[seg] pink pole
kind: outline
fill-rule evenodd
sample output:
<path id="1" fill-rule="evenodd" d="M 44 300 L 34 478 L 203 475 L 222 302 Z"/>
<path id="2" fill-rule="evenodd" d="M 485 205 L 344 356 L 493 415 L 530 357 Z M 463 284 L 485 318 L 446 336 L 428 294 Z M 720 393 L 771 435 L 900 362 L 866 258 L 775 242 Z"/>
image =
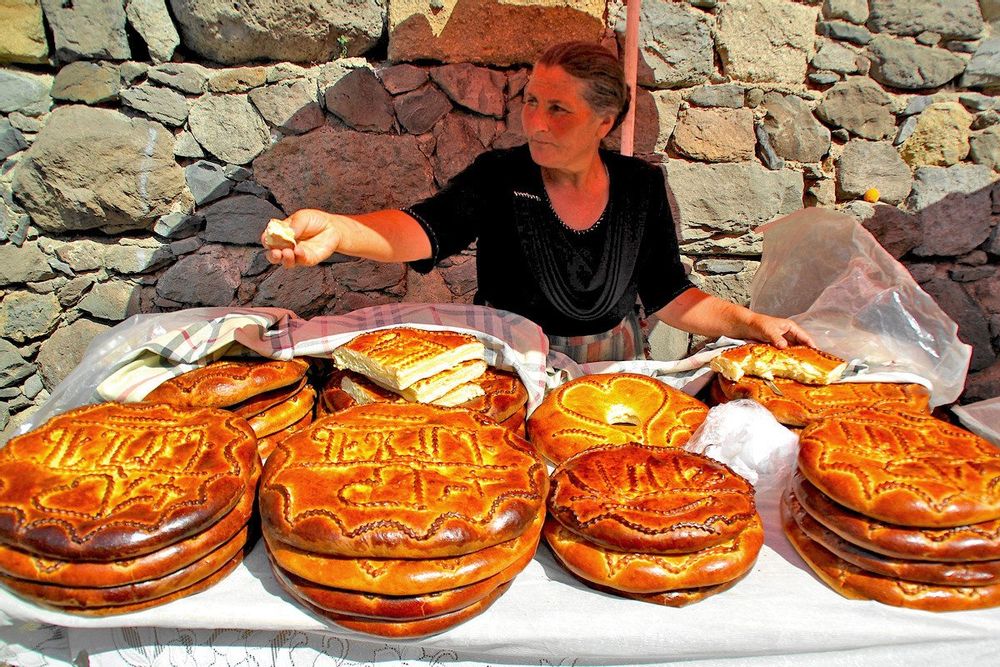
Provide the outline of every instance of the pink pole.
<path id="1" fill-rule="evenodd" d="M 626 31 L 624 54 L 624 70 L 627 86 L 632 93 L 629 108 L 623 122 L 621 136 L 621 155 L 633 156 L 634 144 L 634 133 L 637 85 L 638 33 L 640 18 L 641 0 L 627 0 Z"/>

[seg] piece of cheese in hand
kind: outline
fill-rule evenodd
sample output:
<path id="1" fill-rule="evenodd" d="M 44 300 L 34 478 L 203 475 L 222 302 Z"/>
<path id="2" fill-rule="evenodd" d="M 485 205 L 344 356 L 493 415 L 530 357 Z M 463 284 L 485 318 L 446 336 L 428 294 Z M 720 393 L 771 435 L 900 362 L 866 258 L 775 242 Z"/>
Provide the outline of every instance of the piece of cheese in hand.
<path id="1" fill-rule="evenodd" d="M 265 228 L 263 241 L 265 246 L 271 249 L 275 249 L 294 248 L 296 244 L 295 232 L 285 221 L 277 219 L 271 219 Z"/>

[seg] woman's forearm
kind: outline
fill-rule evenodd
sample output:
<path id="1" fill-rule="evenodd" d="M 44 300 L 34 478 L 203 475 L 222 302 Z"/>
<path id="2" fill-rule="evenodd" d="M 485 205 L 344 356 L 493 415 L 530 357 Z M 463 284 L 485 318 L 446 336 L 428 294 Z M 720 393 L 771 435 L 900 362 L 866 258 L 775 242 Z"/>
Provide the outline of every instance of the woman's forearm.
<path id="1" fill-rule="evenodd" d="M 427 235 L 422 226 L 410 215 L 398 209 L 386 209 L 380 211 L 357 215 L 333 215 L 335 223 L 342 226 L 342 240 L 336 251 L 348 255 L 385 262 L 407 262 L 428 258 L 431 254 L 431 246 Z"/>

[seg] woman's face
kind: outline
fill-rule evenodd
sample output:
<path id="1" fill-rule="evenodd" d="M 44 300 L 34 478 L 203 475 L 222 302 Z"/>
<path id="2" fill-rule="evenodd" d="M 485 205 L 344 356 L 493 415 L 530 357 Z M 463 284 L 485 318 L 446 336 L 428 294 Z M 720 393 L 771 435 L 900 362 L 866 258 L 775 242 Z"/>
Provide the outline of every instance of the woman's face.
<path id="1" fill-rule="evenodd" d="M 601 139 L 609 133 L 614 118 L 597 114 L 583 96 L 586 85 L 583 81 L 568 74 L 559 66 L 536 65 L 525 89 L 522 116 L 523 130 L 526 136 L 533 161 L 543 167 L 576 170 L 587 168 L 592 160 L 600 145 Z"/>

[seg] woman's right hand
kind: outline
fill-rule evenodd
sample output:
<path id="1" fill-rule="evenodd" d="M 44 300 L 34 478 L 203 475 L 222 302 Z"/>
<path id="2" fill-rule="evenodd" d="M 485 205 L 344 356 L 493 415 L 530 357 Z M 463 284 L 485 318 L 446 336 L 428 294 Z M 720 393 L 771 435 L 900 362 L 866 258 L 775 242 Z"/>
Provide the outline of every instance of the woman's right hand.
<path id="1" fill-rule="evenodd" d="M 342 239 L 342 233 L 334 215 L 315 209 L 301 209 L 292 213 L 284 222 L 290 226 L 294 232 L 296 243 L 295 248 L 275 249 L 265 246 L 267 260 L 273 264 L 280 264 L 286 268 L 301 266 L 314 266 L 327 258 L 337 251 Z M 263 246 L 263 233 L 260 241 Z"/>

